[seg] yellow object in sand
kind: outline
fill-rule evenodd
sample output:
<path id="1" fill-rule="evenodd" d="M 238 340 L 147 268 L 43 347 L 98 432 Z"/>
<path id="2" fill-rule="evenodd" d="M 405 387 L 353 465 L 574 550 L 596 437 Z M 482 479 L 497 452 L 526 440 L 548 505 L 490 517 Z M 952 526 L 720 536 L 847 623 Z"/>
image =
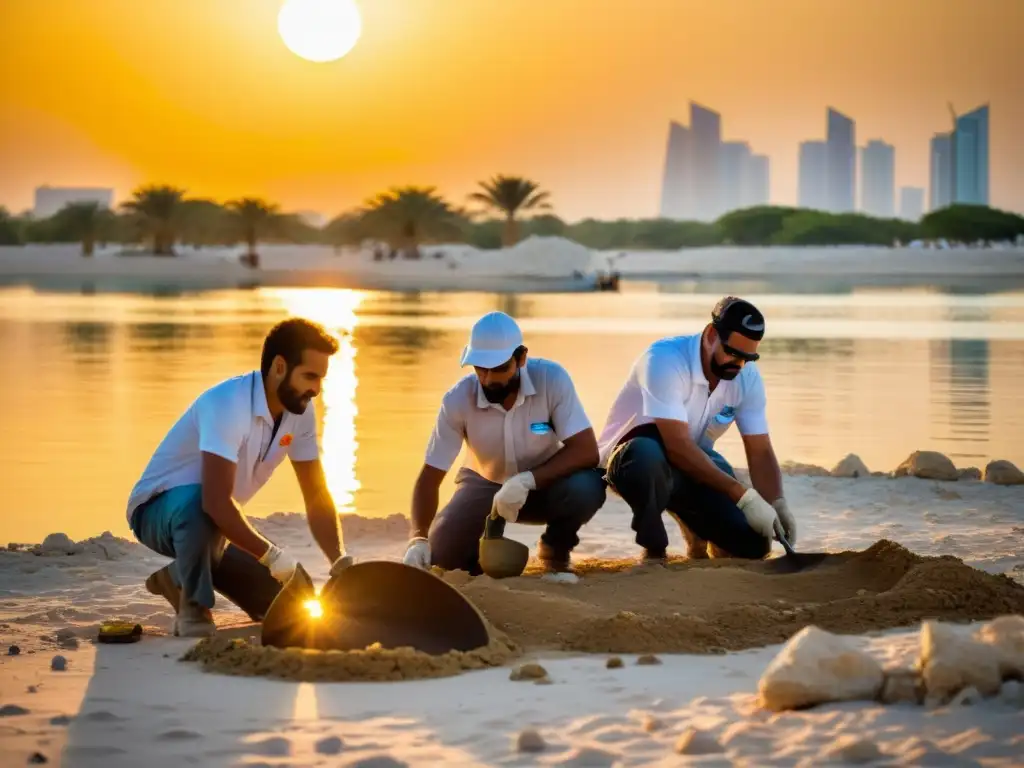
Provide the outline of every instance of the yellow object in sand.
<path id="1" fill-rule="evenodd" d="M 134 623 L 118 621 L 104 622 L 100 627 L 98 635 L 98 641 L 102 643 L 129 643 L 136 642 L 141 639 L 142 631 L 142 625 Z"/>

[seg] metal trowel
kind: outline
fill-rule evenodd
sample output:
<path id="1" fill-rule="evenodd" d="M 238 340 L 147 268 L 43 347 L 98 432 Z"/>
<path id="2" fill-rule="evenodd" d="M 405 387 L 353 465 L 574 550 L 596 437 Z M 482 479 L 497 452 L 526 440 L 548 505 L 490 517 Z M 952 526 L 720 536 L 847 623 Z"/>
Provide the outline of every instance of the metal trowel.
<path id="1" fill-rule="evenodd" d="M 796 573 L 817 566 L 828 557 L 828 553 L 821 552 L 807 553 L 797 553 L 790 544 L 780 525 L 776 524 L 775 529 L 776 537 L 783 547 L 786 553 L 782 557 L 767 559 L 764 563 L 768 572 L 775 574 L 781 574 Z"/>
<path id="2" fill-rule="evenodd" d="M 483 535 L 479 543 L 478 557 L 481 568 L 485 574 L 495 579 L 512 578 L 522 575 L 529 558 L 529 547 L 519 542 L 504 538 L 506 520 L 497 514 L 493 507 L 486 521 Z"/>

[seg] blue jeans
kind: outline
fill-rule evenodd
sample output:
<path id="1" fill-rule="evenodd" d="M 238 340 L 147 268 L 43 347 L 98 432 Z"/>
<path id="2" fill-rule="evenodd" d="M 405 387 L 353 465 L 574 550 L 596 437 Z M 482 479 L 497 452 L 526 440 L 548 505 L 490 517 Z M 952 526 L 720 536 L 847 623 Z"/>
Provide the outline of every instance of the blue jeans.
<path id="1" fill-rule="evenodd" d="M 214 607 L 214 588 L 211 571 L 223 551 L 225 539 L 210 517 L 202 509 L 202 485 L 193 484 L 172 488 L 157 495 L 138 507 L 133 513 L 131 523 L 132 532 L 140 542 L 155 552 L 175 559 L 170 570 L 175 582 L 181 589 L 185 598 L 207 608 Z"/>
<path id="2" fill-rule="evenodd" d="M 662 517 L 663 511 L 668 511 L 697 536 L 740 558 L 761 559 L 769 554 L 773 542 L 750 527 L 743 513 L 727 495 L 694 480 L 669 462 L 659 437 L 648 431 L 624 441 L 616 447 L 609 458 L 606 478 L 608 483 L 629 505 L 633 514 L 632 523 L 636 543 L 653 554 L 662 555 L 668 546 L 668 538 Z M 724 457 L 712 450 L 704 451 L 721 470 L 734 477 L 735 473 Z"/>

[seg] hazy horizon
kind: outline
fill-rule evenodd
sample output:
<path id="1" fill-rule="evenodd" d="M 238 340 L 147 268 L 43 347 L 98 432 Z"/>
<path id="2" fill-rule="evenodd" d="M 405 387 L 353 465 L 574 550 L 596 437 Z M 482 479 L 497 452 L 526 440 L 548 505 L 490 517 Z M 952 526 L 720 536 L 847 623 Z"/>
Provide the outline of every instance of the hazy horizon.
<path id="1" fill-rule="evenodd" d="M 796 204 L 798 143 L 825 137 L 825 110 L 831 106 L 856 120 L 856 144 L 880 138 L 896 147 L 896 185 L 928 188 L 928 148 L 932 135 L 950 128 L 949 102 L 962 114 L 987 103 L 991 111 L 991 205 L 1024 212 L 1024 129 L 1024 102 L 1012 72 L 1024 70 L 1018 30 L 1024 29 L 1024 3 L 908 0 L 819 3 L 812 0 L 737 0 L 712 7 L 688 0 L 646 0 L 635 8 L 608 0 L 556 0 L 533 7 L 451 0 L 379 0 L 361 3 L 363 36 L 349 56 L 331 64 L 308 63 L 287 51 L 277 34 L 278 0 L 173 0 L 82 2 L 71 0 L 0 0 L 0 204 L 16 213 L 31 207 L 36 186 L 111 186 L 120 200 L 141 183 L 170 183 L 201 197 L 264 196 L 289 209 L 336 215 L 391 185 L 431 185 L 459 204 L 478 182 L 498 173 L 528 176 L 551 192 L 554 212 L 566 219 L 657 216 L 669 121 L 687 122 L 691 99 L 722 114 L 723 141 L 747 140 L 754 152 L 771 157 L 771 203 Z"/>

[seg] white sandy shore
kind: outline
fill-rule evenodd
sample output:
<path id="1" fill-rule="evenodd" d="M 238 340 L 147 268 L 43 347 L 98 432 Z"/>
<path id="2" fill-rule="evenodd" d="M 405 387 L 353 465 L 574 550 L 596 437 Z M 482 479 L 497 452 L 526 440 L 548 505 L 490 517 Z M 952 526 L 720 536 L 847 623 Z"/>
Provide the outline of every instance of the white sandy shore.
<path id="1" fill-rule="evenodd" d="M 768 648 L 720 656 L 662 656 L 663 666 L 636 666 L 628 655 L 624 669 L 605 669 L 603 656 L 541 658 L 554 683 L 546 686 L 508 680 L 508 669 L 485 670 L 447 679 L 375 684 L 302 684 L 221 677 L 176 660 L 191 642 L 167 637 L 148 637 L 133 646 L 94 646 L 91 642 L 98 620 L 120 617 L 168 627 L 170 609 L 142 589 L 142 578 L 167 560 L 109 535 L 84 543 L 81 554 L 39 557 L 25 552 L 0 552 L 0 652 L 16 642 L 22 654 L 0 657 L 0 707 L 21 707 L 29 712 L 0 717 L 0 765 L 21 765 L 37 750 L 53 763 L 74 766 L 283 765 L 677 765 L 819 765 L 827 762 L 822 756 L 838 738 L 871 738 L 892 765 L 1013 765 L 1024 753 L 1024 709 L 996 699 L 969 707 L 926 708 L 853 704 L 823 706 L 806 712 L 772 715 L 756 708 L 756 682 L 777 649 Z M 952 554 L 988 572 L 1024 577 L 1024 489 L 972 482 L 940 483 L 918 479 L 789 477 L 786 491 L 801 521 L 800 550 L 860 548 L 888 537 L 923 555 Z M 358 558 L 400 557 L 406 522 L 397 516 L 385 521 L 345 520 L 347 545 Z M 628 555 L 633 552 L 624 505 L 613 499 L 584 532 L 580 555 Z M 257 522 L 269 536 L 298 550 L 318 582 L 327 574 L 299 514 L 279 515 Z M 908 660 L 917 649 L 914 632 L 893 632 L 861 640 L 872 652 L 889 661 Z M 726 751 L 701 758 L 676 755 L 672 745 L 689 726 L 710 732 Z M 527 756 L 514 750 L 517 732 L 535 726 L 549 743 L 545 752 Z M 538 530 L 513 525 L 515 538 L 533 544 Z M 50 671 L 50 659 L 59 652 L 70 661 L 67 672 Z M 62 649 L 53 638 L 79 635 L 78 649 Z M 229 606 L 216 614 L 221 622 L 239 617 Z"/>

